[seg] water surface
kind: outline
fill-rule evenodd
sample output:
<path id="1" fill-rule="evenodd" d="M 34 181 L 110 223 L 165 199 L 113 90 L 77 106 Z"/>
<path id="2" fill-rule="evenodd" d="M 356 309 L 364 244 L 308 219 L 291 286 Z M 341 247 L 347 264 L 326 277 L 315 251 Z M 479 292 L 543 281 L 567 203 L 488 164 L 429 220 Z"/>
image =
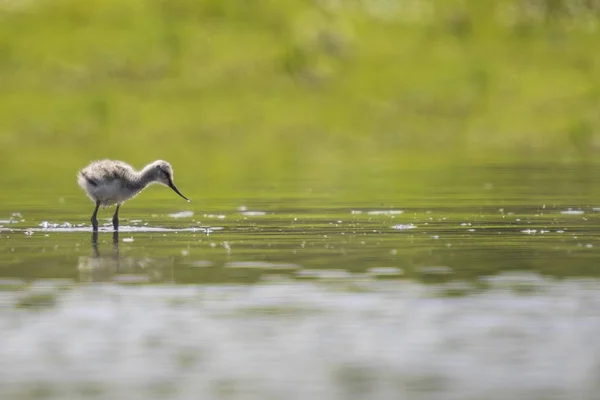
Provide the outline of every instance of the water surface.
<path id="1" fill-rule="evenodd" d="M 599 389 L 600 351 L 596 338 L 600 328 L 599 239 L 600 198 L 596 199 L 594 167 L 562 168 L 542 165 L 524 168 L 451 169 L 441 172 L 420 172 L 423 184 L 412 192 L 405 192 L 400 177 L 362 177 L 328 191 L 307 191 L 305 182 L 290 182 L 292 188 L 257 186 L 255 195 L 207 198 L 196 192 L 190 205 L 153 189 L 122 207 L 121 233 L 113 234 L 110 225 L 111 209 L 101 210 L 101 232 L 93 236 L 88 220 L 93 206 L 78 192 L 57 193 L 43 188 L 26 200 L 4 194 L 0 208 L 0 327 L 4 337 L 0 349 L 0 395 L 9 398 L 274 398 L 324 398 L 497 399 L 509 397 L 540 399 L 592 398 Z"/>

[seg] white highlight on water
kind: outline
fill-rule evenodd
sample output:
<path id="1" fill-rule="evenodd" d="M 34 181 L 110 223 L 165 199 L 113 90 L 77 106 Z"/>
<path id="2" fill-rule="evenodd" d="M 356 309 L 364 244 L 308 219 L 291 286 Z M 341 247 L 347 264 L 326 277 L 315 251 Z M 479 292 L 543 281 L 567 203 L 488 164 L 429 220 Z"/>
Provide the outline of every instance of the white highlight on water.
<path id="1" fill-rule="evenodd" d="M 456 293 L 472 290 L 467 283 L 436 286 L 399 281 L 380 281 L 358 287 L 359 291 L 344 290 L 349 281 L 271 281 L 258 285 L 186 285 L 134 286 L 144 281 L 133 274 L 118 279 L 118 284 L 86 285 L 59 291 L 55 305 L 35 311 L 13 307 L 21 292 L 0 290 L 0 332 L 0 398 L 30 398 L 32 387 L 44 389 L 44 398 L 51 400 L 80 400 L 83 390 L 93 387 L 95 399 L 153 398 L 152 393 L 161 393 L 161 398 L 185 399 L 218 398 L 227 387 L 230 399 L 264 399 L 268 398 L 342 400 L 359 394 L 364 399 L 489 399 L 594 399 L 600 391 L 599 371 L 600 281 L 592 279 L 555 280 L 532 274 L 506 274 L 486 279 L 490 289 L 465 296 L 440 297 L 440 289 Z"/>

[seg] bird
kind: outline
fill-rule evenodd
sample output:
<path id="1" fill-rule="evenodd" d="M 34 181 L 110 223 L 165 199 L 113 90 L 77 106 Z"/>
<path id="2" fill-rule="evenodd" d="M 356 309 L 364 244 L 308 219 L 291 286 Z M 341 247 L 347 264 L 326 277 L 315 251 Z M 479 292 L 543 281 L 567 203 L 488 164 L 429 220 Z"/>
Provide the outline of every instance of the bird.
<path id="1" fill-rule="evenodd" d="M 180 196 L 189 202 L 191 201 L 179 191 L 173 182 L 173 169 L 168 161 L 156 160 L 146 165 L 142 170 L 138 171 L 123 161 L 106 159 L 92 162 L 84 168 L 78 171 L 77 176 L 78 185 L 85 191 L 87 195 L 96 205 L 91 218 L 92 227 L 94 232 L 98 231 L 97 213 L 100 206 L 105 206 L 117 205 L 112 220 L 114 230 L 118 232 L 119 222 L 118 215 L 120 207 L 124 202 L 136 196 L 147 186 L 154 183 L 158 183 L 168 186 Z"/>

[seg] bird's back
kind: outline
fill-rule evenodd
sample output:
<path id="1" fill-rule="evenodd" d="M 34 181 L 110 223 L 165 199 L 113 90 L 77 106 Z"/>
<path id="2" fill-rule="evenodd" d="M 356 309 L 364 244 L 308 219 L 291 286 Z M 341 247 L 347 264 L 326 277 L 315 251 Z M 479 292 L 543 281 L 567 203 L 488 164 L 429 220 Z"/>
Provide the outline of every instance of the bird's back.
<path id="1" fill-rule="evenodd" d="M 100 201 L 102 205 L 108 205 L 122 202 L 134 196 L 141 188 L 138 184 L 135 170 L 128 164 L 121 161 L 113 160 L 102 160 L 93 162 L 86 167 L 80 170 L 78 174 L 78 183 L 86 192 L 89 197 L 94 201 Z"/>
<path id="2" fill-rule="evenodd" d="M 130 180 L 135 170 L 128 164 L 124 162 L 115 160 L 102 160 L 93 162 L 89 165 L 81 170 L 80 170 L 79 175 L 83 177 L 87 182 L 95 186 L 102 184 L 110 183 L 115 180 Z"/>

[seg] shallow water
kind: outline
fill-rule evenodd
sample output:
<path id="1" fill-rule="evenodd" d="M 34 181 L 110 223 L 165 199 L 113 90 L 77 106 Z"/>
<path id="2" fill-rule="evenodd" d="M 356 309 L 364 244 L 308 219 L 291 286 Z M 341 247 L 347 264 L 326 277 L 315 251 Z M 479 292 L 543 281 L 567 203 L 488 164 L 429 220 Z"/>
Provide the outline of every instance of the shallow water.
<path id="1" fill-rule="evenodd" d="M 109 226 L 112 210 L 101 210 L 101 232 L 93 236 L 88 221 L 92 206 L 76 191 L 58 194 L 43 189 L 28 201 L 3 195 L 0 210 L 0 369 L 0 398 L 106 398 L 159 398 L 180 399 L 203 398 L 261 399 L 275 398 L 474 399 L 526 398 L 531 399 L 593 399 L 600 388 L 600 347 L 596 344 L 600 325 L 600 244 L 599 239 L 600 197 L 596 197 L 594 168 L 561 169 L 539 166 L 423 173 L 423 187 L 407 194 L 400 183 L 392 187 L 370 181 L 357 193 L 342 185 L 332 193 L 299 191 L 295 196 L 257 188 L 264 196 L 207 199 L 189 189 L 196 202 L 184 205 L 167 196 L 153 199 L 159 190 L 143 194 L 122 208 L 120 235 L 115 235 Z"/>

